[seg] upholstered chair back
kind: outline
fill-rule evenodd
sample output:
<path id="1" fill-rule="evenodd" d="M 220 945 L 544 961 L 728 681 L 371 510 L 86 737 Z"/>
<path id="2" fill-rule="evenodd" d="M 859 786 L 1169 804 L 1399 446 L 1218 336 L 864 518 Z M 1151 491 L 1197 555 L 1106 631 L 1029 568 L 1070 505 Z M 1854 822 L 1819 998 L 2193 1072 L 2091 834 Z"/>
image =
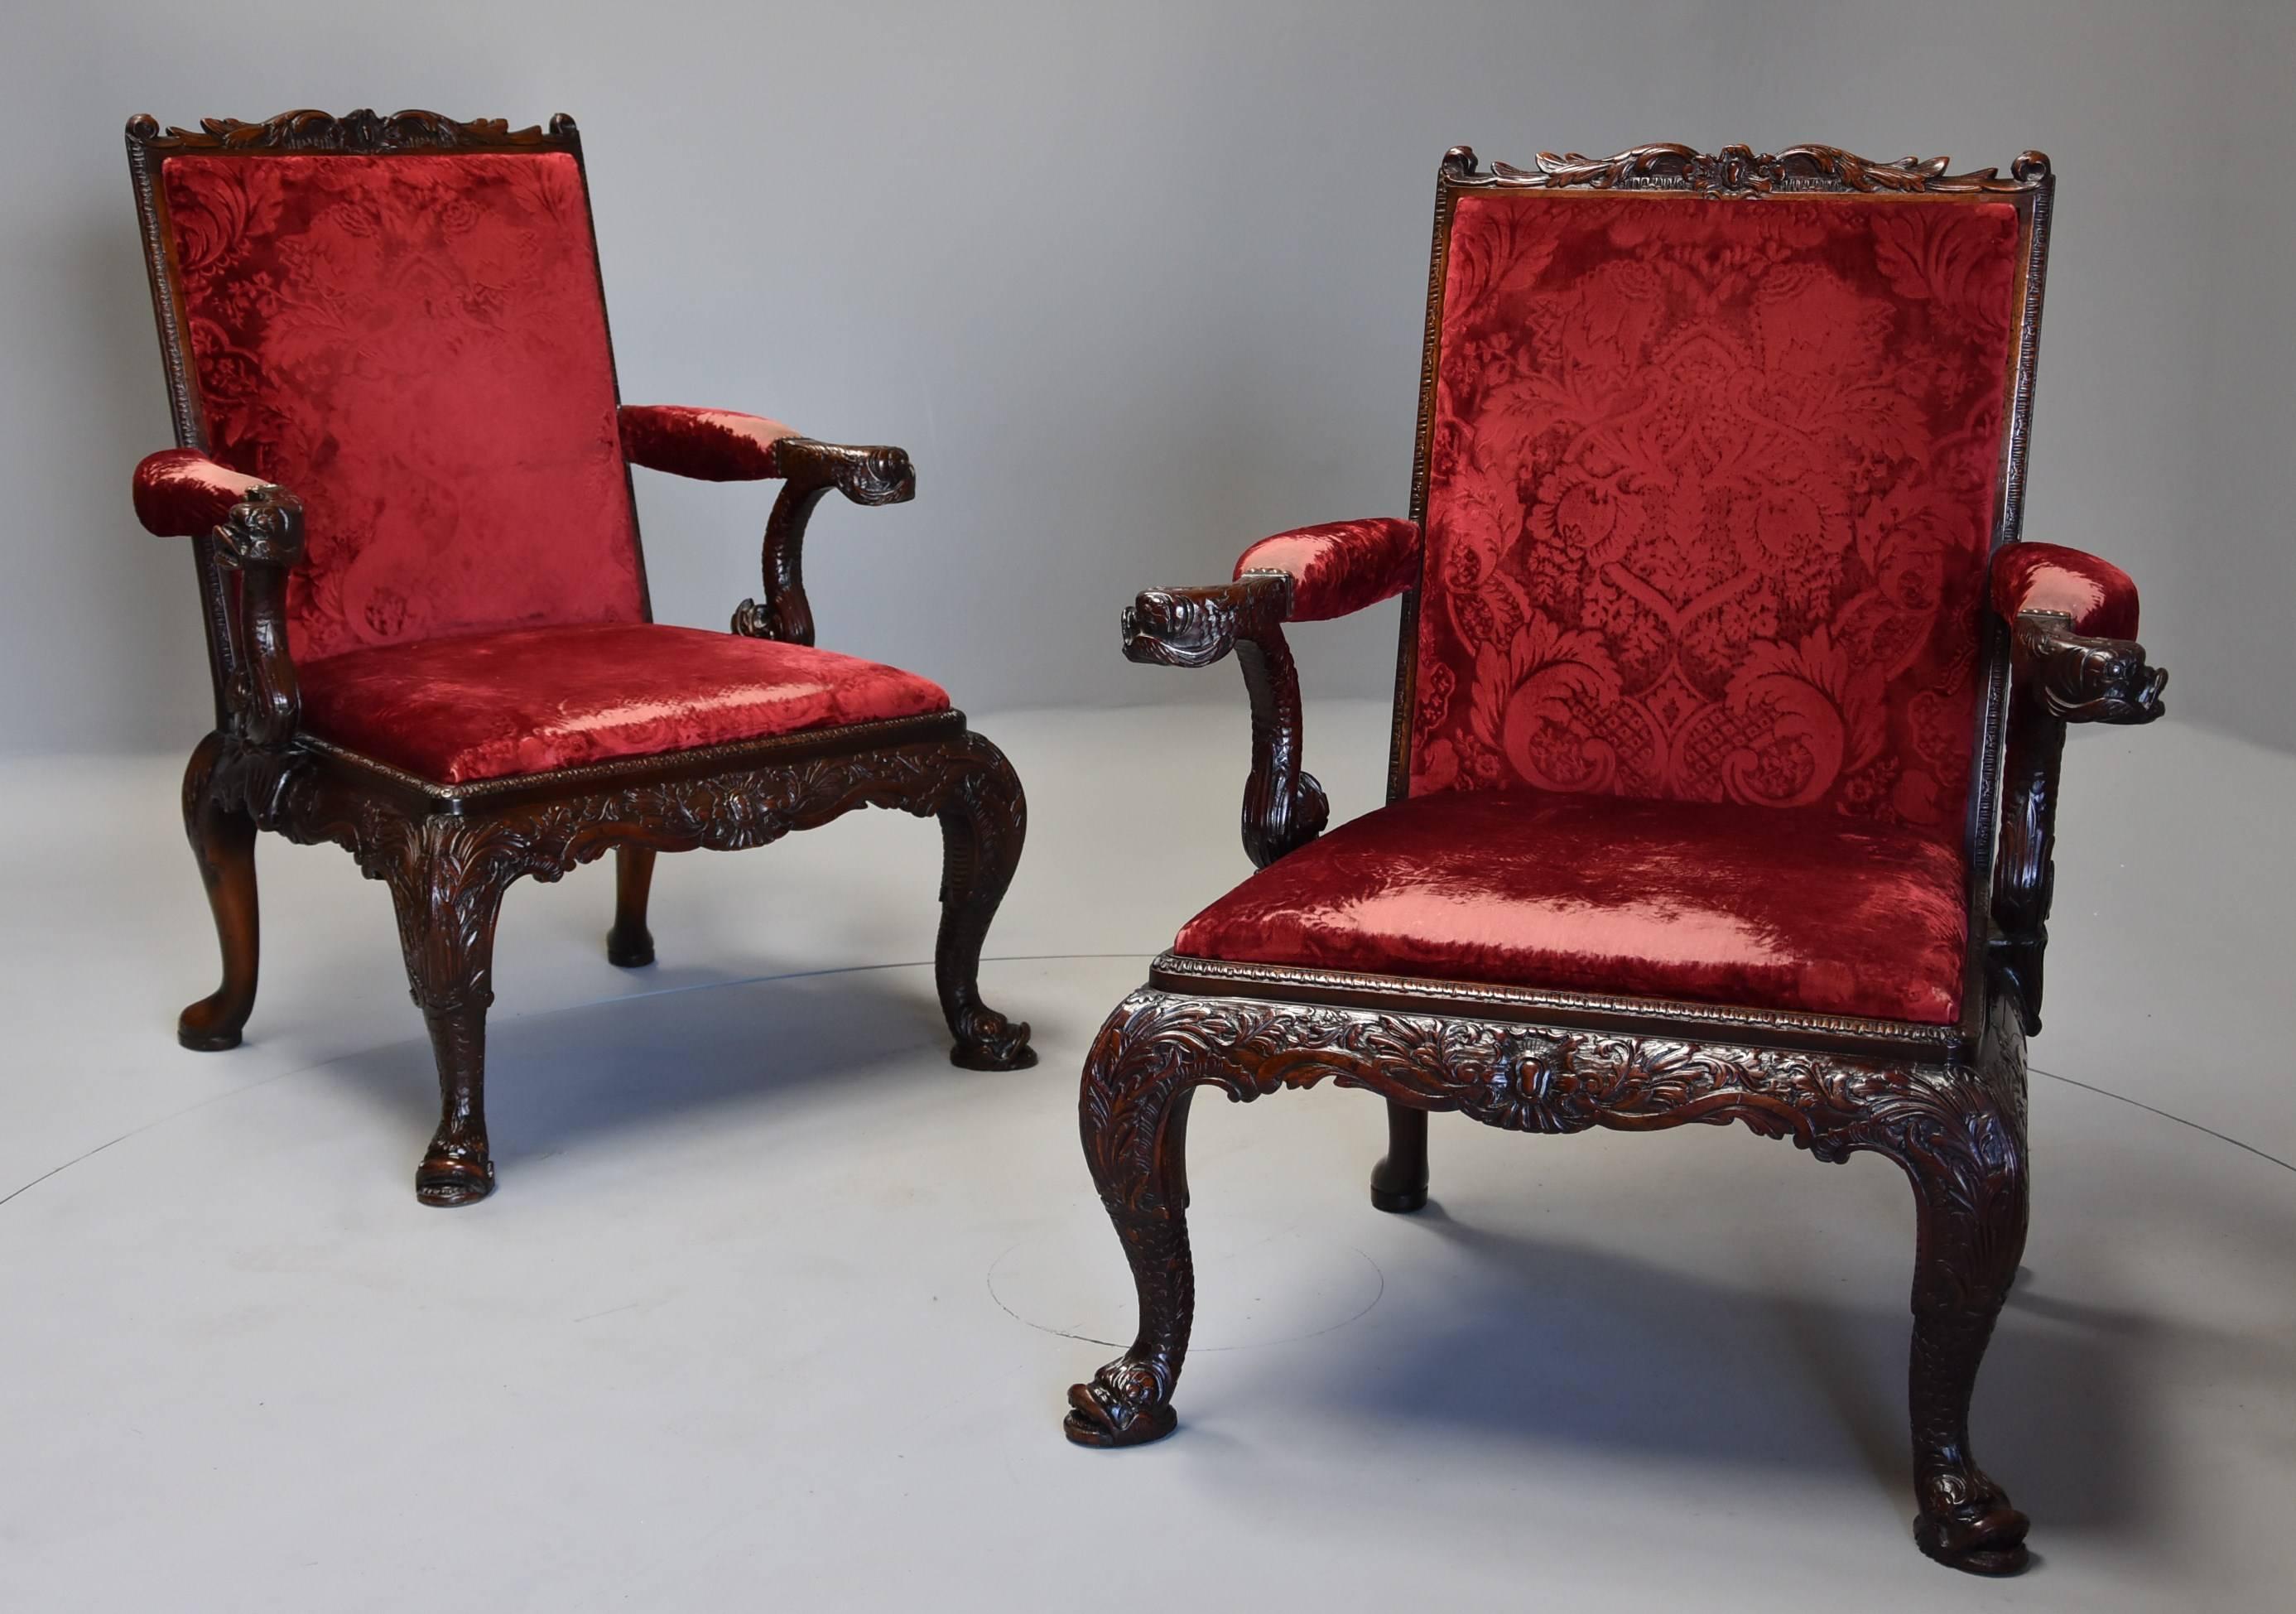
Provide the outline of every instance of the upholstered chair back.
<path id="1" fill-rule="evenodd" d="M 2002 521 L 2030 217 L 1999 194 L 1727 194 L 1500 186 L 1460 193 L 1438 265 L 1425 481 L 1425 540 L 1407 761 L 1409 791 L 1515 789 L 1809 807 L 1961 836 L 1987 674 L 1980 646 L 1988 552 Z"/>
<path id="2" fill-rule="evenodd" d="M 308 557 L 290 579 L 290 633 L 299 661 L 394 642 L 533 626 L 643 620 L 646 609 L 628 482 L 617 431 L 617 393 L 583 175 L 570 150 L 406 150 L 317 153 L 273 147 L 172 152 L 160 157 L 153 203 L 195 396 L 188 401 L 212 458 L 297 493 L 307 506 Z"/>

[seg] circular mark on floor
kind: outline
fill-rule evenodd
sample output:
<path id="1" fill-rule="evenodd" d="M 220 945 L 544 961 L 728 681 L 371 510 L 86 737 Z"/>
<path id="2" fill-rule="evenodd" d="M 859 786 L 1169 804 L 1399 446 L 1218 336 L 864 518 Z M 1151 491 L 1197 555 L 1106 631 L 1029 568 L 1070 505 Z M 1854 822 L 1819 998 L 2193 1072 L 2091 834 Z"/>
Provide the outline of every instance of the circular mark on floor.
<path id="1" fill-rule="evenodd" d="M 1192 1352 L 1244 1349 L 1293 1342 L 1336 1331 L 1369 1314 L 1383 1294 L 1384 1275 L 1368 1256 L 1351 1245 L 1289 1225 L 1230 1213 L 1213 1225 L 1192 1228 L 1197 1281 L 1197 1324 Z M 1120 1349 L 1134 1336 L 1137 1304 L 1121 1248 L 1097 1205 L 1087 1202 L 1073 1216 L 1046 1225 L 997 1258 L 986 1276 L 992 1299 L 1016 1320 L 1045 1331 Z"/>

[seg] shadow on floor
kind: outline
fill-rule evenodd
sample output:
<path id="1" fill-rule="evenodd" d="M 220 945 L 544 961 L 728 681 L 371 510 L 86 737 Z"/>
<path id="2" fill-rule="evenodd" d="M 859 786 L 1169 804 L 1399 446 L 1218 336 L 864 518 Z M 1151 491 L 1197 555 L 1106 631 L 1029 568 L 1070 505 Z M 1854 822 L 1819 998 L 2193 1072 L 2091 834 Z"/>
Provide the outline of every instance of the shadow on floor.
<path id="1" fill-rule="evenodd" d="M 487 1081 L 489 1129 L 497 1164 L 507 1174 L 521 1160 L 697 1111 L 781 1102 L 828 1082 L 914 1080 L 918 1055 L 931 1053 L 931 1079 L 996 1081 L 1003 1076 L 961 1070 L 945 1062 L 950 1038 L 934 995 L 931 965 L 903 964 L 752 981 L 679 981 L 708 989 L 670 989 L 524 1018 L 496 1010 L 489 1021 Z M 438 1120 L 436 1070 L 428 1039 L 414 1039 L 347 1056 L 323 1068 L 324 1075 L 364 1091 L 401 1135 L 410 1167 Z"/>
<path id="2" fill-rule="evenodd" d="M 1902 1503 L 1910 1480 L 1904 1392 L 1910 1315 L 1721 1282 L 1613 1252 L 1478 1228 L 1450 1217 L 1437 1201 L 1412 1221 L 1442 1248 L 1425 1252 L 1441 1276 L 1414 1284 L 1407 1315 L 1387 1307 L 1379 1326 L 1344 1330 L 1226 1384 L 1226 1394 L 1281 1400 L 1290 1415 L 1357 1417 L 1530 1447 L 1530 1461 L 1569 1462 L 1573 1449 L 1708 1464 L 1736 1486 L 1768 1469 L 1833 1474 Z M 2286 1393 L 2287 1356 L 2267 1342 L 2194 1323 L 2056 1300 L 2026 1271 L 2004 1315 L 1981 1373 L 1972 1431 L 1980 1462 L 2052 1529 L 2136 1531 L 2174 1551 L 2172 1476 L 2162 1469 L 2164 1399 L 2195 1383 L 2248 1382 L 2263 1397 Z M 2296 1252 L 2283 1253 L 2275 1281 L 2296 1283 Z M 1744 1495 L 1749 1508 L 1760 1507 L 1758 1479 Z"/>

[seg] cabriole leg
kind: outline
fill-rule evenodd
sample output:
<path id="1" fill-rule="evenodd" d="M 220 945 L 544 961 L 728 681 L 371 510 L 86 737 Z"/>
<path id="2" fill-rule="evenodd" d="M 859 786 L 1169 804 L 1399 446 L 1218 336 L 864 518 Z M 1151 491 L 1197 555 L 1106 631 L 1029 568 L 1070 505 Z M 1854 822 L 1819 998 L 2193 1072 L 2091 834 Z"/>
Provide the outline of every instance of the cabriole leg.
<path id="1" fill-rule="evenodd" d="M 501 871 L 467 858 L 450 823 L 443 832 L 423 837 L 428 848 L 393 885 L 412 994 L 424 1015 L 434 1049 L 441 1095 L 441 1119 L 416 1175 L 417 1198 L 427 1206 L 456 1207 L 475 1203 L 491 1193 L 496 1177 L 488 1147 L 484 1107 L 486 1016 L 492 1001 L 491 954 L 505 879 Z"/>
<path id="2" fill-rule="evenodd" d="M 1136 1338 L 1123 1356 L 1102 1367 L 1090 1382 L 1071 1387 L 1063 1432 L 1077 1445 L 1105 1448 L 1146 1444 L 1171 1434 L 1177 1423 L 1170 1399 L 1185 1357 L 1194 1301 L 1193 1263 L 1185 1223 L 1187 1192 L 1185 1159 L 1187 1111 L 1194 1086 L 1177 1078 L 1169 1061 L 1126 1061 L 1113 1020 L 1096 1044 L 1084 1077 L 1080 1109 L 1086 1152 L 1101 1197 L 1122 1242 L 1136 1283 L 1139 1314 Z"/>
<path id="3" fill-rule="evenodd" d="M 1905 1162 L 1913 1182 L 1919 1219 L 1909 1383 L 1918 1545 L 1927 1555 L 1956 1569 L 1984 1575 L 2013 1575 L 2026 1567 L 2028 1520 L 1975 1462 L 1969 1434 L 1970 1406 L 1979 1368 L 2021 1258 L 2027 1230 L 2028 1180 L 2021 1116 L 2001 1100 L 2007 1095 L 1972 1091 L 1959 1123 Z"/>
<path id="4" fill-rule="evenodd" d="M 1429 1171 L 1427 1153 L 1428 1111 L 1390 1100 L 1387 1101 L 1390 1142 L 1388 1152 L 1375 1166 L 1371 1181 L 1371 1199 L 1375 1208 L 1390 1213 L 1411 1213 L 1424 1208 L 1428 1200 Z"/>
<path id="5" fill-rule="evenodd" d="M 223 961 L 221 983 L 213 994 L 186 1007 L 179 1016 L 178 1040 L 184 1047 L 198 1051 L 223 1051 L 237 1046 L 254 1002 L 258 984 L 259 935 L 255 855 L 256 823 L 243 807 L 226 807 L 216 795 L 214 774 L 226 741 L 220 734 L 211 733 L 194 750 L 184 775 L 182 801 L 185 830 L 208 894 Z"/>
<path id="6" fill-rule="evenodd" d="M 646 924 L 650 889 L 657 853 L 652 847 L 623 846 L 616 849 L 617 914 L 606 942 L 609 963 L 626 969 L 652 965 L 655 961 L 654 941 Z"/>
<path id="7" fill-rule="evenodd" d="M 951 1061 L 963 1069 L 1012 1071 L 1036 1064 L 1028 1023 L 1012 1021 L 980 1001 L 978 970 L 986 934 L 1018 865 L 1026 832 L 1026 805 L 1020 782 L 999 750 L 974 734 L 967 741 L 987 761 L 937 814 L 943 831 L 942 914 L 935 951 L 935 980 L 944 1013 L 955 1038 Z"/>

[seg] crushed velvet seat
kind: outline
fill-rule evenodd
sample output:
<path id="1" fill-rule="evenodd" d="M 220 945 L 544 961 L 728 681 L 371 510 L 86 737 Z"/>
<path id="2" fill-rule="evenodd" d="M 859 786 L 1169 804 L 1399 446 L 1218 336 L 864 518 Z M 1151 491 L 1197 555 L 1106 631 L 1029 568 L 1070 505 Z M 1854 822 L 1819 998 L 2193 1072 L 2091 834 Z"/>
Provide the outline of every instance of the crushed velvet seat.
<path id="1" fill-rule="evenodd" d="M 393 894 L 412 993 L 428 1024 L 439 1067 L 443 1116 L 415 1177 L 424 1203 L 468 1205 L 493 1190 L 482 1084 L 494 929 L 504 889 L 616 852 L 618 905 L 607 955 L 626 968 L 653 962 L 646 905 L 658 851 L 755 847 L 868 805 L 938 818 L 945 851 L 935 978 L 959 1066 L 1003 1070 L 1033 1063 L 1028 1030 L 980 1002 L 978 957 L 1025 837 L 1025 799 L 1006 760 L 924 676 L 817 648 L 800 565 L 808 519 L 830 491 L 867 506 L 913 497 L 914 471 L 901 449 L 826 445 L 762 415 L 619 401 L 578 135 L 570 119 L 518 131 L 498 121 L 300 111 L 254 125 L 217 119 L 192 132 L 134 119 L 127 136 L 178 442 L 136 467 L 133 499 L 149 531 L 189 542 L 201 590 L 217 717 L 186 771 L 183 807 L 223 946 L 223 985 L 181 1015 L 179 1040 L 200 1051 L 235 1046 L 252 1006 L 258 970 L 255 832 L 341 843 Z M 629 472 L 633 465 L 710 481 L 781 483 L 765 527 L 763 591 L 718 633 L 652 621 Z"/>
<path id="2" fill-rule="evenodd" d="M 305 729 L 314 736 L 431 780 L 456 784 L 947 711 L 950 699 L 937 684 L 900 669 L 810 646 L 650 623 L 570 625 L 368 647 L 323 659 L 300 668 Z"/>
<path id="3" fill-rule="evenodd" d="M 1652 146 L 1485 172 L 1464 147 L 1440 167 L 1411 512 L 1303 527 L 1248 547 L 1224 586 L 1145 592 L 1124 616 L 1125 653 L 1168 667 L 1239 660 L 1254 717 L 1242 841 L 1258 871 L 1191 919 L 1093 1043 L 1078 1099 L 1085 1157 L 1133 1270 L 1141 1317 L 1132 1348 L 1070 1393 L 1065 1433 L 1083 1446 L 1125 1446 L 1168 1436 L 1193 1308 L 1185 1138 L 1190 1095 L 1206 1085 L 1243 1100 L 1330 1080 L 1386 1098 L 1390 1146 L 1371 1179 L 1375 1207 L 1406 1213 L 1426 1205 L 1431 1111 L 1540 1135 L 1738 1122 L 1832 1162 L 1870 1151 L 1906 1172 L 1917 1213 L 1909 1403 L 1917 1544 L 1935 1559 L 1978 1573 L 2021 1569 L 2028 1524 L 1970 1452 L 1970 1394 L 2027 1228 L 2023 1045 L 2038 1029 L 2059 763 L 2067 723 L 2153 719 L 2164 681 L 2136 643 L 2136 591 L 2119 569 L 2072 549 L 2021 541 L 2024 469 L 2053 183 L 2046 158 L 2028 152 L 2007 176 L 1804 145 L 1774 155 Z M 1300 690 L 1283 628 L 1401 598 L 1401 627 L 1387 804 L 1330 832 L 1325 793 L 1304 766 Z"/>
<path id="4" fill-rule="evenodd" d="M 1357 818 L 1259 871 L 1184 925 L 1171 946 L 1177 955 L 1250 963 L 1947 1024 L 1958 1015 L 1965 946 L 1964 876 L 1957 848 L 1904 827 L 1727 804 L 1447 791 L 1404 799 Z"/>

